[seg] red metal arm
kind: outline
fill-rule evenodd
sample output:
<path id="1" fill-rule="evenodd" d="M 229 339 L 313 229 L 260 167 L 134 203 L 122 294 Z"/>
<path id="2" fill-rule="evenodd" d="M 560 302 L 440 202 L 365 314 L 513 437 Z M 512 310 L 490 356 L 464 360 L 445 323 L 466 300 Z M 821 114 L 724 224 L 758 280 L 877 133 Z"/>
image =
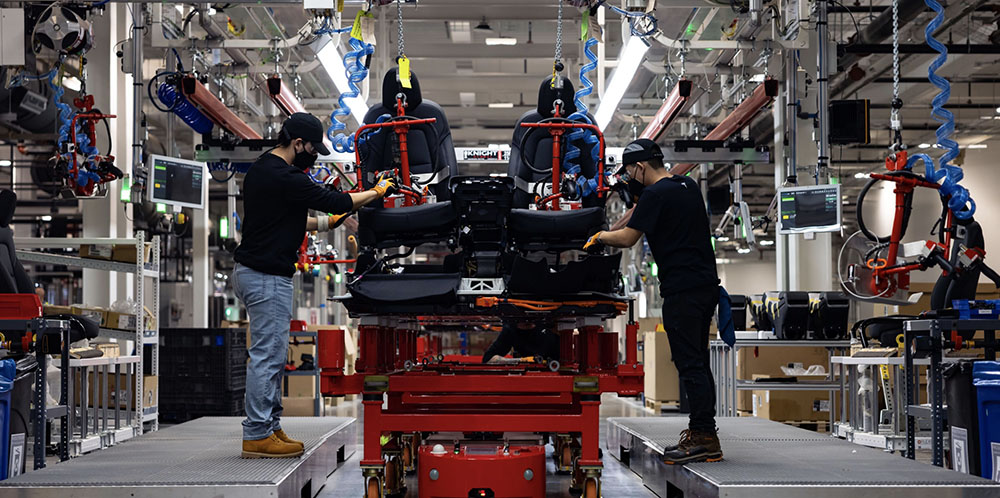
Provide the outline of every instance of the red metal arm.
<path id="1" fill-rule="evenodd" d="M 561 151 L 559 137 L 564 133 L 565 129 L 576 128 L 588 129 L 597 135 L 599 139 L 598 184 L 598 193 L 601 197 L 605 191 L 604 186 L 605 162 L 605 143 L 604 136 L 600 129 L 595 125 L 586 123 L 564 122 L 555 122 L 551 123 L 521 123 L 520 126 L 527 128 L 543 128 L 548 129 L 549 133 L 553 136 L 553 177 L 552 184 L 554 193 L 559 193 L 561 180 L 558 164 Z M 555 205 L 553 209 L 558 209 Z"/>
<path id="2" fill-rule="evenodd" d="M 768 78 L 756 88 L 751 95 L 742 101 L 722 122 L 706 135 L 705 140 L 724 140 L 749 124 L 759 111 L 772 102 L 778 91 L 778 82 Z M 671 169 L 671 173 L 678 175 L 685 175 L 694 168 L 696 164 L 676 164 Z"/>
<path id="3" fill-rule="evenodd" d="M 89 112 L 87 113 L 77 113 L 71 120 L 71 125 L 70 130 L 71 136 L 70 138 L 74 147 L 77 142 L 76 125 L 78 119 L 95 120 L 109 118 L 116 118 L 116 115 Z M 76 152 L 72 154 L 72 165 L 70 171 L 70 177 L 74 186 L 78 186 L 75 183 L 79 171 L 79 167 Z M 91 136 L 91 142 L 93 142 L 93 136 Z"/>
<path id="4" fill-rule="evenodd" d="M 246 140 L 254 139 L 259 140 L 263 137 L 254 130 L 218 99 L 193 76 L 184 76 L 181 86 L 183 93 L 205 113 L 211 120 L 240 138 Z"/>

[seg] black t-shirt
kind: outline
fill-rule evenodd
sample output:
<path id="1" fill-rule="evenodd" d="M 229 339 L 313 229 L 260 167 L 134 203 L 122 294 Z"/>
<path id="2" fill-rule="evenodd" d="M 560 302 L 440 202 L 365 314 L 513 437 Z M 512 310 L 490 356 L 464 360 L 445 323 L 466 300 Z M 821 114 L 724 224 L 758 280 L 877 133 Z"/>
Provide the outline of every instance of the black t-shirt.
<path id="1" fill-rule="evenodd" d="M 354 207 L 350 195 L 331 191 L 316 183 L 304 172 L 290 165 L 283 159 L 271 153 L 264 153 L 249 169 L 243 181 L 243 198 L 242 241 L 235 253 L 235 261 L 257 271 L 273 275 L 292 276 L 295 272 L 297 253 L 305 235 L 308 209 L 315 209 L 326 213 L 337 214 L 349 212 Z"/>
<path id="2" fill-rule="evenodd" d="M 626 226 L 644 232 L 654 259 L 658 266 L 661 294 L 674 293 L 694 288 L 718 284 L 714 252 L 712 248 L 708 216 L 697 182 L 685 176 L 673 175 L 644 188 L 630 220 Z"/>

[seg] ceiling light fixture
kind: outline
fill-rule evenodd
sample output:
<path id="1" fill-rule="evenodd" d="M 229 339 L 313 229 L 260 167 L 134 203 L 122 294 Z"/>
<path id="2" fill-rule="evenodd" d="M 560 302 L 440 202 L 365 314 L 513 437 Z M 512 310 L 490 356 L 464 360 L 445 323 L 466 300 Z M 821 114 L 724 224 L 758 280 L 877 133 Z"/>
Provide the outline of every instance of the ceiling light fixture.
<path id="1" fill-rule="evenodd" d="M 922 143 L 918 145 L 918 148 L 923 149 L 930 148 L 931 146 L 930 144 L 926 143 Z"/>
<path id="2" fill-rule="evenodd" d="M 350 90 L 346 73 L 346 69 L 335 42 L 331 40 L 315 53 L 317 58 L 332 80 L 340 93 L 345 93 Z M 368 105 L 360 95 L 356 97 L 345 99 L 346 103 L 350 106 L 351 113 L 359 126 L 363 124 L 364 117 L 368 111 Z"/>
<path id="3" fill-rule="evenodd" d="M 10 160 L 0 160 L 0 167 L 8 167 L 12 166 L 12 161 Z"/>
<path id="4" fill-rule="evenodd" d="M 866 173 L 858 172 L 859 173 L 855 173 L 854 178 L 857 179 L 864 179 L 869 177 L 870 176 Z"/>
<path id="5" fill-rule="evenodd" d="M 508 46 L 517 45 L 517 39 L 510 37 L 489 37 L 485 39 L 485 44 L 489 46 L 505 45 Z"/>
<path id="6" fill-rule="evenodd" d="M 514 104 L 511 102 L 495 102 L 493 103 L 489 103 L 488 106 L 489 108 L 498 109 L 509 109 L 514 107 Z"/>
<path id="7" fill-rule="evenodd" d="M 1000 107 L 997 107 L 996 109 L 996 113 L 1000 114 Z"/>
<path id="8" fill-rule="evenodd" d="M 603 98 L 595 114 L 596 125 L 603 131 L 610 122 L 624 94 L 634 77 L 649 46 L 641 37 L 633 36 L 629 40 L 621 52 L 615 69 L 611 76 Z"/>
<path id="9" fill-rule="evenodd" d="M 984 143 L 979 143 L 981 144 L 971 144 L 966 147 L 968 149 L 985 149 L 989 146 L 988 145 Z"/>
<path id="10" fill-rule="evenodd" d="M 761 240 L 759 243 L 760 245 L 765 247 L 772 246 L 775 244 L 775 240 L 764 239 L 766 240 Z"/>
<path id="11" fill-rule="evenodd" d="M 752 251 L 751 250 L 750 248 L 741 247 L 737 249 L 737 253 L 740 254 L 748 254 Z"/>
<path id="12" fill-rule="evenodd" d="M 43 215 L 40 217 L 41 221 L 46 222 L 52 221 L 52 216 L 50 215 Z"/>
<path id="13" fill-rule="evenodd" d="M 484 16 L 481 21 L 474 29 L 479 30 L 492 31 L 492 29 Z"/>

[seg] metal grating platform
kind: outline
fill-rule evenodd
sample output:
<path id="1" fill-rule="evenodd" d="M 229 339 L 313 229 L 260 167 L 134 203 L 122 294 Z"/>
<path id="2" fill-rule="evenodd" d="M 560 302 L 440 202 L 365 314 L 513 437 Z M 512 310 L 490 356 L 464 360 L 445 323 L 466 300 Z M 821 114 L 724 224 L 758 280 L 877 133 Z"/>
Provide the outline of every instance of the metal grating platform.
<path id="1" fill-rule="evenodd" d="M 888 497 L 1000 497 L 1000 483 L 931 466 L 877 450 L 863 447 L 821 434 L 766 420 L 746 417 L 717 419 L 725 459 L 721 462 L 675 466 L 663 464 L 661 460 L 664 446 L 676 443 L 679 433 L 687 427 L 687 417 L 662 418 L 609 418 L 606 444 L 608 450 L 643 478 L 644 484 L 661 498 L 748 497 L 797 497 L 824 498 L 841 497 L 860 498 L 869 496 Z"/>
<path id="2" fill-rule="evenodd" d="M 182 496 L 194 498 L 247 497 L 314 497 L 334 470 L 354 452 L 357 438 L 355 419 L 342 417 L 290 417 L 281 419 L 287 433 L 305 442 L 305 455 L 294 459 L 241 459 L 242 418 L 213 417 L 199 419 L 147 434 L 111 448 L 0 482 L 0 495 L 23 497 L 59 496 L 90 497 L 153 497 Z"/>

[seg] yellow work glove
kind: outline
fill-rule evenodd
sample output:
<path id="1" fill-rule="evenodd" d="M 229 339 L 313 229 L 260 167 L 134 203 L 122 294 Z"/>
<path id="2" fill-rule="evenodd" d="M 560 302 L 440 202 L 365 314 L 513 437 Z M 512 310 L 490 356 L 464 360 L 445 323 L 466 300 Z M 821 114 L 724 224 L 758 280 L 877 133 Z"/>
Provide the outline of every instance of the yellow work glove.
<path id="1" fill-rule="evenodd" d="M 603 231 L 599 231 L 591 236 L 587 242 L 583 245 L 583 250 L 587 250 L 594 246 L 598 246 L 603 243 L 600 241 L 600 237 L 603 233 Z"/>
<path id="2" fill-rule="evenodd" d="M 328 226 L 332 229 L 337 227 L 353 213 L 345 213 L 343 214 L 330 215 L 328 219 Z"/>
<path id="3" fill-rule="evenodd" d="M 380 176 L 377 182 L 371 189 L 378 193 L 380 197 L 384 197 L 388 191 L 397 188 L 394 181 L 390 176 L 384 175 Z"/>

